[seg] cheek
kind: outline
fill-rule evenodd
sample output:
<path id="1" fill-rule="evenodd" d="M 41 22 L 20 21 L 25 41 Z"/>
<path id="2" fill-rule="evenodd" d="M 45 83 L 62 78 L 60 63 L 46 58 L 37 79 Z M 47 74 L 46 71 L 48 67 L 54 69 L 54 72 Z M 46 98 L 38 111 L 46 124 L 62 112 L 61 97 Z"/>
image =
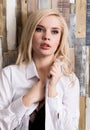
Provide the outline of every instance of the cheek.
<path id="1" fill-rule="evenodd" d="M 56 38 L 54 38 L 53 41 L 54 45 L 53 46 L 57 48 L 60 42 L 60 37 Z"/>
<path id="2" fill-rule="evenodd" d="M 35 33 L 32 40 L 32 44 L 37 44 L 35 43 L 39 44 L 40 40 L 41 39 L 39 34 Z"/>
<path id="3" fill-rule="evenodd" d="M 54 51 L 56 51 L 59 45 L 59 43 L 56 43 L 56 45 L 55 43 L 53 47 Z"/>
<path id="4" fill-rule="evenodd" d="M 53 50 L 55 53 L 60 43 L 60 39 L 54 39 L 53 44 Z"/>

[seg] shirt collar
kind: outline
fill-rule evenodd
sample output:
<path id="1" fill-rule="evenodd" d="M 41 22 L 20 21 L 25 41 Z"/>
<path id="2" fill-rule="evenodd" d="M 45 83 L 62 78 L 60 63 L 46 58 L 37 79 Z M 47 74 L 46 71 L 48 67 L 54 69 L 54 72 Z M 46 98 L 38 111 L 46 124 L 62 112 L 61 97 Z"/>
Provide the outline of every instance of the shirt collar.
<path id="1" fill-rule="evenodd" d="M 33 60 L 31 63 L 26 66 L 26 73 L 27 79 L 29 79 L 35 77 L 39 78 L 39 77 L 35 64 Z"/>

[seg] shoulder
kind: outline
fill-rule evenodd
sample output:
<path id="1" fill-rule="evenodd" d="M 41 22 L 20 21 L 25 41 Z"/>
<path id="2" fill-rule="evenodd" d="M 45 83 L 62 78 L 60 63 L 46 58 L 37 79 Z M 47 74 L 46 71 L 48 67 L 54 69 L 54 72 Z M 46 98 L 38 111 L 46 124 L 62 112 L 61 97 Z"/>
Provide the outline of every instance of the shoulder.
<path id="1" fill-rule="evenodd" d="M 61 81 L 64 85 L 67 89 L 67 87 L 72 87 L 79 86 L 79 80 L 75 73 L 74 72 L 72 76 L 67 76 L 63 75 L 61 79 Z"/>
<path id="2" fill-rule="evenodd" d="M 25 67 L 24 63 L 23 65 L 18 66 L 20 65 L 10 65 L 5 67 L 1 69 L 0 74 L 9 75 L 7 76 L 14 74 L 18 72 L 23 72 Z"/>

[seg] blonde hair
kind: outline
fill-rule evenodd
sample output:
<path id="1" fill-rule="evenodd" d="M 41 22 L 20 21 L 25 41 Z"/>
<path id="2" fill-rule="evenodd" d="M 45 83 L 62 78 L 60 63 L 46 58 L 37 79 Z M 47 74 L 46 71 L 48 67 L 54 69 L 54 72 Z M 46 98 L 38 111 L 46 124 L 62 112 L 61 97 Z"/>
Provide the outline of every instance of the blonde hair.
<path id="1" fill-rule="evenodd" d="M 27 64 L 31 62 L 32 60 L 32 41 L 33 35 L 37 26 L 42 19 L 47 16 L 52 15 L 56 16 L 59 20 L 60 22 L 60 26 L 62 29 L 60 41 L 60 43 L 55 53 L 55 57 L 64 63 L 64 71 L 65 75 L 69 75 L 72 74 L 73 71 L 72 66 L 70 62 L 69 55 L 69 37 L 68 28 L 66 22 L 63 17 L 58 10 L 54 9 L 41 9 L 43 10 L 38 10 L 34 12 L 30 13 L 29 17 L 27 21 L 23 31 L 22 33 L 21 40 L 18 53 L 18 57 L 16 63 L 16 64 L 20 65 L 19 64 L 23 63 L 23 62 Z"/>

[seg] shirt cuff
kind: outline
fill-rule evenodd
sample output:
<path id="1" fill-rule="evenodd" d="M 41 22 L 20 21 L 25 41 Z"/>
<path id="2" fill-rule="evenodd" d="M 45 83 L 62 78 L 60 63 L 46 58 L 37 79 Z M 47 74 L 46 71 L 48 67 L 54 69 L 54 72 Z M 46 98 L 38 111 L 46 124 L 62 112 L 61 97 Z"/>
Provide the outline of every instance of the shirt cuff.
<path id="1" fill-rule="evenodd" d="M 53 97 L 48 97 L 47 96 L 46 101 L 49 107 L 49 110 L 52 114 L 54 112 L 55 119 L 61 119 L 62 118 L 62 114 L 63 108 L 62 102 L 58 94 L 57 96 L 52 98 Z"/>
<path id="2" fill-rule="evenodd" d="M 47 97 L 46 101 L 47 99 L 47 102 L 51 108 L 57 110 L 58 111 L 59 110 L 60 112 L 60 108 L 62 105 L 62 101 L 60 101 L 60 98 L 58 94 L 56 97 Z"/>

